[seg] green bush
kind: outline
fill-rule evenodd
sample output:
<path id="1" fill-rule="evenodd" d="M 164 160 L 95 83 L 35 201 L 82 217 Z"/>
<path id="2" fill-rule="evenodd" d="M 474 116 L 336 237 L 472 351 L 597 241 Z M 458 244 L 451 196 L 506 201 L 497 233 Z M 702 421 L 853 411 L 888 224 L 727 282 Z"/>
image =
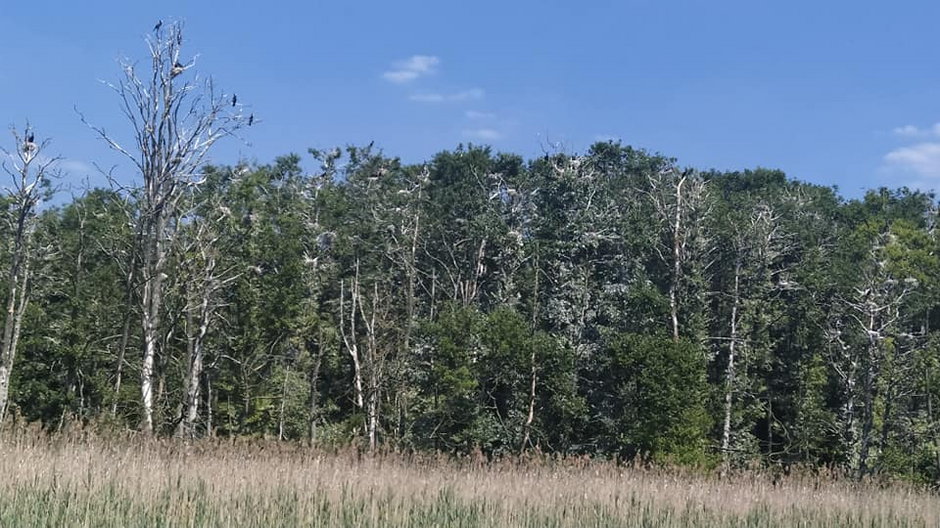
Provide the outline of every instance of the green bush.
<path id="1" fill-rule="evenodd" d="M 704 354 L 699 346 L 684 340 L 675 341 L 666 337 L 620 334 L 608 340 L 607 349 L 612 385 L 612 401 L 620 454 L 628 457 L 649 456 L 655 461 L 665 463 L 704 465 L 710 462 L 707 452 L 707 434 L 710 422 L 706 407 L 707 382 Z"/>

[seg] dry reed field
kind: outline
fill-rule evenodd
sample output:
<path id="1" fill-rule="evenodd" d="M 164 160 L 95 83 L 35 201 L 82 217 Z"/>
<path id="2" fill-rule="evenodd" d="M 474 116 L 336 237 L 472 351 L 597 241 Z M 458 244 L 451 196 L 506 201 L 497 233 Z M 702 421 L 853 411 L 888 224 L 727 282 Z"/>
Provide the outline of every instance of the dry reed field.
<path id="1" fill-rule="evenodd" d="M 85 433 L 53 437 L 23 431 L 1 435 L 0 454 L 0 527 L 58 526 L 357 526 L 417 526 L 438 527 L 503 526 L 559 527 L 566 526 L 720 527 L 859 526 L 923 527 L 940 525 L 940 496 L 900 484 L 872 485 L 805 474 L 774 481 L 768 476 L 750 472 L 722 479 L 680 471 L 631 468 L 602 461 L 534 459 L 491 462 L 389 454 L 371 457 L 353 452 L 330 452 L 271 442 L 179 441 L 100 438 Z"/>

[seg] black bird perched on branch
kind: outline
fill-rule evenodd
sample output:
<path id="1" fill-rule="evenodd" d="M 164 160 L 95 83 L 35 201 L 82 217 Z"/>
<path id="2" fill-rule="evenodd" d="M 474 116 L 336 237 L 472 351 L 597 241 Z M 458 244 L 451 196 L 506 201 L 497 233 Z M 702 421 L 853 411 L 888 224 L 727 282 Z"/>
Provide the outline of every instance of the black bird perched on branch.
<path id="1" fill-rule="evenodd" d="M 173 66 L 171 70 L 171 78 L 175 77 L 182 73 L 186 68 L 185 66 L 178 61 L 176 61 Z"/>
<path id="2" fill-rule="evenodd" d="M 248 126 L 252 126 L 254 119 L 254 118 L 253 114 L 250 114 L 248 121 Z"/>
<path id="3" fill-rule="evenodd" d="M 231 100 L 231 104 L 233 107 L 236 106 L 237 100 L 237 95 L 235 94 L 234 93 Z"/>
<path id="4" fill-rule="evenodd" d="M 155 26 L 154 25 L 153 31 L 156 32 L 160 30 L 163 24 L 162 20 L 158 20 L 158 21 Z"/>
<path id="5" fill-rule="evenodd" d="M 25 139 L 23 146 L 23 151 L 27 154 L 36 149 L 36 146 L 34 142 L 34 135 L 32 132 L 28 132 Z"/>

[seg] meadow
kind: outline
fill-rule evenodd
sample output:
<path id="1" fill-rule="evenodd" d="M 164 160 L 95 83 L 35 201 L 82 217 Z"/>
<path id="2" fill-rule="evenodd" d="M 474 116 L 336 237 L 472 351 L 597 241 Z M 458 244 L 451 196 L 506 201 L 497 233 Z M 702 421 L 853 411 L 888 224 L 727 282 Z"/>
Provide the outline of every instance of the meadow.
<path id="1" fill-rule="evenodd" d="M 279 442 L 205 440 L 189 442 L 121 437 L 100 437 L 87 433 L 47 436 L 31 431 L 3 433 L 0 454 L 0 526 L 113 526 L 117 527 L 190 526 L 414 526 L 439 527 L 512 526 L 535 527 L 590 526 L 696 527 L 857 526 L 927 527 L 940 524 L 940 499 L 933 492 L 899 483 L 858 482 L 809 472 L 782 477 L 753 471 L 723 477 L 674 469 L 634 467 L 600 460 L 531 457 L 489 461 L 481 457 L 458 459 L 443 456 L 388 454 L 369 456 L 353 449 L 327 451 Z"/>

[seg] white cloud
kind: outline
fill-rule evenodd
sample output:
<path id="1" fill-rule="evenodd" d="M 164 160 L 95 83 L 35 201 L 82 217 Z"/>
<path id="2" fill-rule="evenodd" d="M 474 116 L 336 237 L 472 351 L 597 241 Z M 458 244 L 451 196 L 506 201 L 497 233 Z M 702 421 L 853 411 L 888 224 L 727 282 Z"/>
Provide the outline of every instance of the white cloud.
<path id="1" fill-rule="evenodd" d="M 440 59 L 436 56 L 422 55 L 415 55 L 405 60 L 393 63 L 393 69 L 383 73 L 383 78 L 390 82 L 398 84 L 402 84 L 410 82 L 422 76 L 429 75 L 435 72 L 437 67 L 440 63 Z"/>
<path id="2" fill-rule="evenodd" d="M 411 95 L 409 99 L 416 102 L 429 103 L 437 103 L 456 102 L 482 99 L 486 93 L 482 89 L 476 88 L 448 94 L 436 93 L 424 93 Z"/>
<path id="3" fill-rule="evenodd" d="M 902 137 L 916 137 L 920 135 L 922 131 L 917 127 L 913 125 L 907 125 L 895 128 L 891 131 L 894 135 Z"/>
<path id="4" fill-rule="evenodd" d="M 476 129 L 470 129 L 462 131 L 464 136 L 472 139 L 476 139 L 484 141 L 495 141 L 503 138 L 503 134 L 499 131 L 491 128 L 480 128 Z"/>
<path id="5" fill-rule="evenodd" d="M 914 125 L 906 125 L 893 129 L 892 132 L 896 136 L 904 138 L 917 138 L 940 137 L 940 123 L 936 123 L 931 128 L 920 128 Z"/>
<path id="6" fill-rule="evenodd" d="M 940 142 L 923 142 L 914 145 L 897 148 L 884 156 L 884 162 L 889 169 L 897 169 L 914 174 L 924 179 L 940 179 Z"/>
<path id="7" fill-rule="evenodd" d="M 473 110 L 469 110 L 465 112 L 465 116 L 469 119 L 474 120 L 486 120 L 493 119 L 496 117 L 493 113 L 477 111 Z"/>

